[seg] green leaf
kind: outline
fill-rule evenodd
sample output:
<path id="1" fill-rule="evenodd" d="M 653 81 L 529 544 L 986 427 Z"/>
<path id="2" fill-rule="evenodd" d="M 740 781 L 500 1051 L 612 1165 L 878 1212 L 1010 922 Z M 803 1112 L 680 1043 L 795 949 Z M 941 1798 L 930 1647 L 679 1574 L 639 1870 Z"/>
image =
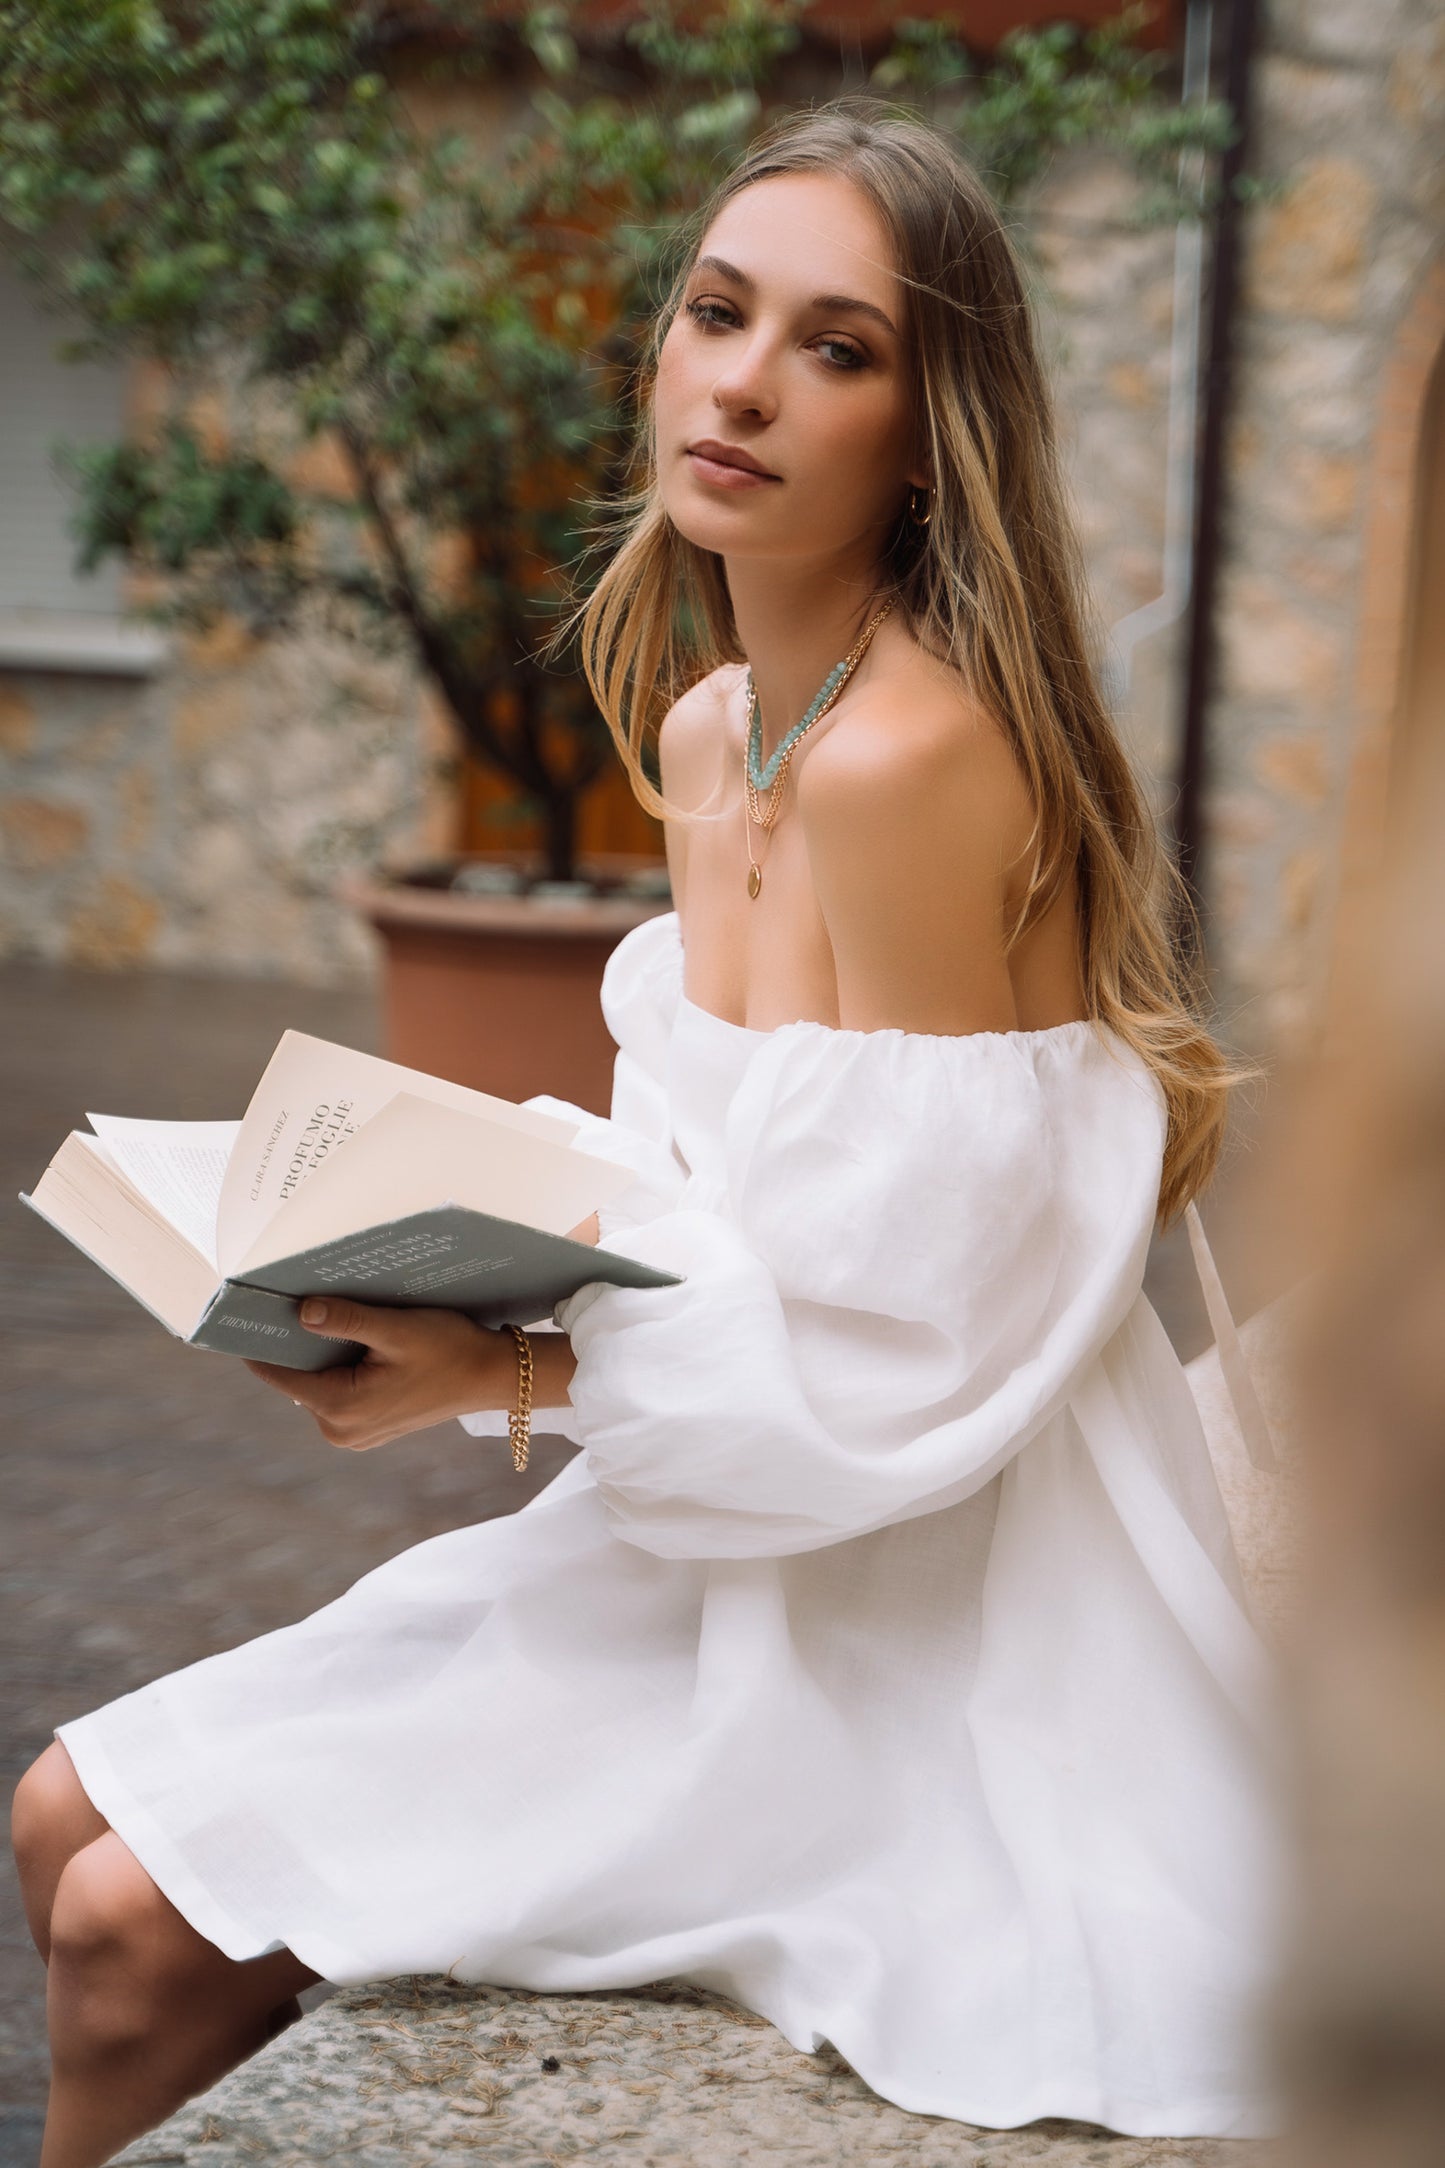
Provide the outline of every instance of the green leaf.
<path id="1" fill-rule="evenodd" d="M 683 144 L 695 147 L 721 146 L 755 127 L 761 111 L 761 102 L 756 92 L 750 89 L 739 89 L 706 104 L 688 108 L 679 115 L 675 125 L 676 138 Z"/>

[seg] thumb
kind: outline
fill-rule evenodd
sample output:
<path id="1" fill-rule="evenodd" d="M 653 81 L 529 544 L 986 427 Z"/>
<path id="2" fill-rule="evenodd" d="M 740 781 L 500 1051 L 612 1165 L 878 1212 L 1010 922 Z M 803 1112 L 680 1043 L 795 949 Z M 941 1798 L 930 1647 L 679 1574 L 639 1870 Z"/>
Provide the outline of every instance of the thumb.
<path id="1" fill-rule="evenodd" d="M 303 1300 L 299 1307 L 299 1317 L 303 1327 L 319 1336 L 356 1341 L 379 1352 L 386 1352 L 395 1342 L 396 1312 L 388 1308 L 366 1305 L 351 1300 L 334 1297 L 321 1298 L 311 1297 Z"/>

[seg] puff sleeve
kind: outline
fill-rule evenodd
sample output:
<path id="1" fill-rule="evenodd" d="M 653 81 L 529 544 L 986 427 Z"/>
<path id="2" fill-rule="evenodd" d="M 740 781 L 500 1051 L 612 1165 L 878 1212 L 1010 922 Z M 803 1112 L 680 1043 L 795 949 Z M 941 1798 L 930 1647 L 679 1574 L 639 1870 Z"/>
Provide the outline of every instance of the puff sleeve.
<path id="1" fill-rule="evenodd" d="M 986 1483 L 1054 1413 L 1136 1301 L 1156 1212 L 1165 1132 L 1163 1097 L 1143 1062 L 1088 1022 L 1042 1032 L 940 1037 L 890 1030 L 862 1033 L 800 1022 L 762 1037 L 728 1109 L 722 1194 L 685 1189 L 671 1208 L 609 1234 L 611 1248 L 684 1275 L 684 1285 L 638 1292 L 592 1283 L 557 1308 L 579 1362 L 570 1390 L 577 1432 L 616 1535 L 662 1557 L 758 1557 L 811 1550 L 956 1503 Z"/>
<path id="2" fill-rule="evenodd" d="M 636 1179 L 598 1213 L 600 1238 L 607 1243 L 620 1231 L 643 1224 L 679 1201 L 688 1172 L 678 1157 L 672 1137 L 667 1089 L 667 1053 L 677 1007 L 678 971 L 667 937 L 672 921 L 661 916 L 633 930 L 607 960 L 601 987 L 602 1014 L 616 1043 L 610 1116 L 603 1117 L 550 1094 L 535 1095 L 522 1104 L 573 1122 L 577 1148 L 630 1166 Z M 481 1410 L 459 1416 L 463 1427 L 474 1436 L 506 1436 L 506 1410 Z M 571 1404 L 560 1410 L 544 1409 L 549 1430 L 579 1442 Z"/>

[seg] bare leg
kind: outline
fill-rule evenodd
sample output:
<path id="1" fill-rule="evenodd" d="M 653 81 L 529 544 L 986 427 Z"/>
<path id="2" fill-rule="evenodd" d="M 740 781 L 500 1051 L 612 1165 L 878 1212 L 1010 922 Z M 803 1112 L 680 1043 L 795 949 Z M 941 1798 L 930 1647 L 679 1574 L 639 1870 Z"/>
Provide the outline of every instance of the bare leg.
<path id="1" fill-rule="evenodd" d="M 63 1746 L 56 1740 L 42 1753 L 17 1784 L 12 1806 L 12 1840 L 29 1931 L 42 1960 L 49 1962 L 51 1913 L 62 1870 L 77 1852 L 106 1832 L 109 1826 L 90 1801 Z"/>
<path id="2" fill-rule="evenodd" d="M 40 1757 L 15 1795 L 15 1836 L 28 1920 L 49 1972 L 48 2005 L 52 2058 L 52 2082 L 41 2168 L 93 2168 L 259 2048 L 298 2013 L 295 1995 L 319 1977 L 286 1950 L 239 1964 L 193 1930 L 92 1806 L 59 1744 Z"/>
<path id="3" fill-rule="evenodd" d="M 12 1837 L 30 1933 L 43 1960 L 48 1964 L 50 1952 L 50 1920 L 60 1875 L 71 1858 L 109 1828 L 84 1791 L 64 1746 L 58 1740 L 45 1750 L 18 1785 L 12 1809 Z M 274 2035 L 301 2016 L 300 2004 L 293 1996 L 271 2012 L 270 2033 Z"/>
<path id="4" fill-rule="evenodd" d="M 48 2006 L 53 2077 L 40 2168 L 96 2168 L 129 2140 L 152 2127 L 263 2045 L 273 2032 L 278 2009 L 319 1976 L 286 1950 L 238 1964 L 190 1928 L 115 1834 L 109 1831 L 73 1857 L 61 1875 L 52 1913 Z"/>

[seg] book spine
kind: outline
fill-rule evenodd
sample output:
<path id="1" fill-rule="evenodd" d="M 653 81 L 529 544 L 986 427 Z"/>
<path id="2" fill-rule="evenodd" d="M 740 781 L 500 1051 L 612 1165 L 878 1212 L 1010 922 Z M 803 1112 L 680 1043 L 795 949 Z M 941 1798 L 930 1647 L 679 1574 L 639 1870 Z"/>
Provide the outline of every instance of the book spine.
<path id="1" fill-rule="evenodd" d="M 313 1372 L 356 1362 L 365 1351 L 359 1343 L 323 1338 L 306 1330 L 299 1321 L 297 1300 L 232 1280 L 222 1284 L 190 1338 L 188 1344 L 211 1351 L 246 1356 L 295 1370 Z"/>

